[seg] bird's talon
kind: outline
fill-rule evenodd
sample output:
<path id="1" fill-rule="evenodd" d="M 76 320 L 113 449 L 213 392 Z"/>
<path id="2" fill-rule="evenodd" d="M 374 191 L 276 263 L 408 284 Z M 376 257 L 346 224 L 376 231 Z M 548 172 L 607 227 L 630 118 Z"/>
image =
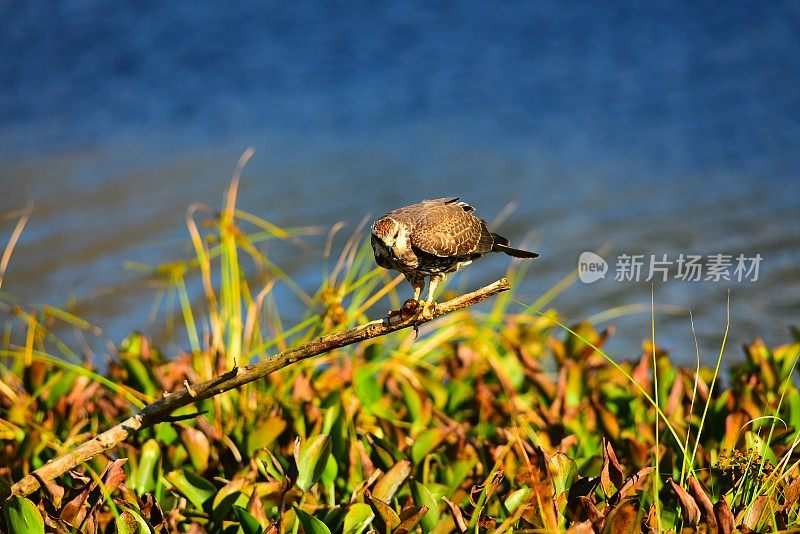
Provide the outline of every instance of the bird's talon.
<path id="1" fill-rule="evenodd" d="M 421 317 L 426 320 L 432 319 L 436 308 L 435 302 L 423 300 L 419 302 L 418 312 Z"/>
<path id="2" fill-rule="evenodd" d="M 387 321 L 390 325 L 394 322 L 405 322 L 412 318 L 416 315 L 418 307 L 418 302 L 413 299 L 408 299 L 403 304 L 399 310 L 390 310 L 387 315 Z"/>

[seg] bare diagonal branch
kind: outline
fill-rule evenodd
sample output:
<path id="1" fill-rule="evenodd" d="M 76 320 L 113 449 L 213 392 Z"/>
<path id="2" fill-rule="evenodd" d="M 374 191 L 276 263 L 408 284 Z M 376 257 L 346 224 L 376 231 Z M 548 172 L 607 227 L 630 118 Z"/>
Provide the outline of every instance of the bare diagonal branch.
<path id="1" fill-rule="evenodd" d="M 69 452 L 52 460 L 21 479 L 11 488 L 14 495 L 28 495 L 40 487 L 40 481 L 52 480 L 101 453 L 113 448 L 137 432 L 161 422 L 170 421 L 170 414 L 179 408 L 214 396 L 263 378 L 272 373 L 299 361 L 368 339 L 378 337 L 405 328 L 416 327 L 433 319 L 476 304 L 496 294 L 510 289 L 510 283 L 505 277 L 494 283 L 446 302 L 437 305 L 430 316 L 417 315 L 405 320 L 390 322 L 386 319 L 372 321 L 350 329 L 326 335 L 282 352 L 266 360 L 233 370 L 220 376 L 173 393 L 168 393 L 133 416 L 78 446 Z"/>

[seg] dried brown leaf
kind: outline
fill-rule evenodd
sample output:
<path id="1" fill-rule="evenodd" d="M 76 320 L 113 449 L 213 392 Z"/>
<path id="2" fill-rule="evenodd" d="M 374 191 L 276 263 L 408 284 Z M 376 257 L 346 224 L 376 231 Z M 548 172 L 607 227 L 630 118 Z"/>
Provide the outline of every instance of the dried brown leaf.
<path id="1" fill-rule="evenodd" d="M 682 487 L 671 478 L 667 480 L 681 503 L 683 519 L 694 525 L 698 524 L 701 516 L 701 513 L 699 508 L 693 497 Z"/>
<path id="2" fill-rule="evenodd" d="M 608 409 L 604 405 L 599 395 L 595 394 L 590 396 L 590 402 L 593 409 L 598 418 L 598 422 L 602 433 L 609 436 L 615 440 L 619 438 L 621 429 L 618 417 Z"/>
<path id="3" fill-rule="evenodd" d="M 714 505 L 714 509 L 718 524 L 720 534 L 732 534 L 735 529 L 735 519 L 728 505 L 727 501 L 723 497 Z"/>
<path id="4" fill-rule="evenodd" d="M 570 434 L 563 438 L 557 447 L 557 451 L 565 454 L 573 447 L 578 444 L 578 437 L 574 434 Z"/>
<path id="5" fill-rule="evenodd" d="M 762 529 L 771 522 L 772 513 L 769 509 L 769 502 L 767 497 L 762 495 L 756 498 L 751 505 L 744 509 L 736 519 L 736 523 L 746 528 L 756 531 Z"/>
<path id="6" fill-rule="evenodd" d="M 643 352 L 641 357 L 638 363 L 631 373 L 631 375 L 635 383 L 639 384 L 647 390 L 650 382 L 650 366 L 652 362 L 652 353 Z"/>
<path id="7" fill-rule="evenodd" d="M 603 534 L 624 534 L 637 532 L 641 532 L 641 527 L 639 515 L 639 499 L 636 497 L 631 497 L 623 500 L 620 504 L 612 508 L 608 513 L 602 528 Z"/>
<path id="8" fill-rule="evenodd" d="M 85 519 L 80 526 L 80 532 L 83 534 L 95 534 L 97 531 L 97 525 L 95 519 L 93 515 L 88 515 Z"/>
<path id="9" fill-rule="evenodd" d="M 684 395 L 684 384 L 682 380 L 681 381 L 679 376 L 678 379 L 674 380 L 664 411 L 667 414 L 674 420 L 678 420 L 682 419 L 682 402 Z"/>
<path id="10" fill-rule="evenodd" d="M 620 500 L 628 495 L 627 494 L 636 489 L 641 487 L 646 476 L 654 470 L 650 465 L 641 469 L 636 473 L 627 479 L 625 481 L 615 497 L 616 500 L 618 495 Z"/>
<path id="11" fill-rule="evenodd" d="M 65 493 L 65 488 L 56 483 L 54 480 L 47 480 L 37 476 L 36 477 L 45 493 L 47 498 L 52 504 L 55 510 L 60 509 Z"/>
<path id="12" fill-rule="evenodd" d="M 550 470 L 549 456 L 542 448 L 537 446 L 529 451 L 528 461 L 524 462 L 516 474 L 515 479 L 515 484 L 531 486 L 537 483 L 552 482 L 552 476 Z M 514 439 L 510 435 L 508 439 Z"/>
<path id="13" fill-rule="evenodd" d="M 583 521 L 591 518 L 589 509 L 587 511 L 587 506 L 595 507 L 593 497 L 593 493 L 599 481 L 599 477 L 579 477 L 573 483 L 568 491 L 567 505 L 564 511 L 569 518 L 575 521 Z"/>
<path id="14" fill-rule="evenodd" d="M 480 515 L 477 522 L 478 526 L 483 529 L 489 530 L 493 530 L 496 525 L 496 521 L 494 518 L 484 515 Z"/>
<path id="15" fill-rule="evenodd" d="M 380 531 L 386 532 L 390 532 L 396 528 L 400 523 L 401 521 L 397 513 L 384 501 L 376 497 L 367 489 L 365 489 L 364 494 L 365 501 L 368 503 L 380 524 L 378 526 Z"/>
<path id="16" fill-rule="evenodd" d="M 784 512 L 795 504 L 800 496 L 800 478 L 795 478 L 783 491 L 784 502 L 781 508 Z"/>
<path id="17" fill-rule="evenodd" d="M 247 511 L 257 519 L 262 526 L 268 524 L 268 518 L 265 512 L 256 487 L 254 486 L 246 507 Z"/>
<path id="18" fill-rule="evenodd" d="M 402 510 L 399 515 L 401 522 L 393 532 L 393 534 L 407 534 L 417 526 L 428 511 L 430 509 L 426 506 L 419 507 L 411 507 Z"/>
<path id="19" fill-rule="evenodd" d="M 586 496 L 577 496 L 574 512 L 569 515 L 575 520 L 589 520 L 598 530 L 602 526 L 604 519 L 604 513 L 599 511 L 590 497 Z"/>
<path id="20" fill-rule="evenodd" d="M 61 520 L 74 527 L 78 527 L 86 516 L 87 509 L 85 505 L 91 491 L 96 486 L 96 482 L 92 482 L 83 486 L 79 493 L 65 504 L 59 516 Z"/>
<path id="21" fill-rule="evenodd" d="M 712 503 L 706 492 L 699 481 L 694 477 L 690 477 L 687 481 L 688 485 L 688 490 L 690 494 L 694 499 L 700 509 L 701 515 L 701 522 L 707 523 L 710 530 L 713 532 L 717 531 L 718 526 Z"/>
<path id="22" fill-rule="evenodd" d="M 736 410 L 727 415 L 725 422 L 725 434 L 722 443 L 723 448 L 735 451 L 737 442 L 744 440 L 744 433 L 740 430 L 745 427 L 751 418 L 744 410 Z"/>
<path id="23" fill-rule="evenodd" d="M 467 531 L 468 527 L 468 523 L 469 515 L 465 520 L 465 512 L 457 505 L 451 501 L 446 497 L 442 497 L 442 499 L 446 504 L 454 520 L 455 525 L 459 532 L 463 533 Z"/>
<path id="24" fill-rule="evenodd" d="M 596 531 L 593 527 L 592 522 L 587 520 L 579 523 L 574 524 L 567 529 L 566 534 L 595 534 Z"/>
<path id="25" fill-rule="evenodd" d="M 104 499 L 96 481 L 92 479 L 90 483 L 86 484 L 77 496 L 70 500 L 64 507 L 60 515 L 60 519 L 74 527 L 78 527 L 85 532 L 95 531 L 95 523 L 92 517 L 93 512 Z M 119 459 L 107 464 L 100 477 L 104 482 L 104 490 L 110 493 L 124 480 L 125 476 L 122 466 L 128 459 Z"/>
<path id="26" fill-rule="evenodd" d="M 624 482 L 624 477 L 622 468 L 613 450 L 611 443 L 603 436 L 603 464 L 600 477 L 602 489 L 607 497 L 612 495 L 618 491 L 622 486 Z"/>
<path id="27" fill-rule="evenodd" d="M 148 521 L 152 525 L 158 529 L 159 526 L 163 527 L 163 532 L 167 532 L 168 529 L 165 517 L 159 504 L 154 497 L 152 493 L 148 493 L 142 497 L 142 505 L 140 509 L 143 515 Z"/>
<path id="28" fill-rule="evenodd" d="M 555 498 L 553 484 L 546 482 L 534 484 L 531 488 L 532 493 L 523 512 L 522 517 L 534 526 L 549 531 L 553 531 L 559 529 L 558 520 L 558 510 Z"/>
<path id="29" fill-rule="evenodd" d="M 127 462 L 128 458 L 121 458 L 109 463 L 106 467 L 105 474 L 103 479 L 104 483 L 104 491 L 109 495 L 126 479 L 126 474 L 122 466 Z"/>
<path id="30" fill-rule="evenodd" d="M 46 532 L 56 534 L 70 534 L 73 529 L 66 523 L 60 519 L 53 517 L 47 513 L 43 514 L 44 523 L 46 527 Z"/>
<path id="31" fill-rule="evenodd" d="M 311 402 L 316 396 L 310 378 L 304 373 L 302 372 L 297 374 L 296 378 L 293 385 L 293 399 L 297 402 Z"/>
<path id="32" fill-rule="evenodd" d="M 486 496 L 484 502 L 488 502 L 491 496 L 495 494 L 504 477 L 504 473 L 502 469 L 496 471 L 492 478 L 486 491 Z M 473 506 L 477 506 L 477 500 L 482 492 L 484 491 L 485 483 L 472 486 L 470 493 L 470 501 Z"/>

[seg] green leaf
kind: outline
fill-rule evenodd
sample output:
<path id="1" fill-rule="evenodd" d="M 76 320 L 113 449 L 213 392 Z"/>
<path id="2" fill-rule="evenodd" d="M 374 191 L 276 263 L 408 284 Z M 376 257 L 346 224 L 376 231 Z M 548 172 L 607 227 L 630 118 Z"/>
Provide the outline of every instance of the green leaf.
<path id="1" fill-rule="evenodd" d="M 401 388 L 406 406 L 408 410 L 409 417 L 412 423 L 411 432 L 415 434 L 423 430 L 431 416 L 426 417 L 423 408 L 423 402 L 422 395 L 414 388 L 405 382 L 401 382 Z"/>
<path id="2" fill-rule="evenodd" d="M 326 467 L 332 446 L 330 437 L 326 434 L 321 434 L 310 438 L 301 446 L 299 438 L 295 443 L 294 455 L 298 470 L 298 474 L 296 484 L 303 492 L 307 492 L 319 479 Z"/>
<path id="3" fill-rule="evenodd" d="M 157 441 L 153 439 L 149 439 L 142 446 L 136 469 L 132 474 L 129 480 L 129 484 L 132 490 L 139 495 L 143 495 L 153 490 L 157 479 L 157 467 L 161 457 L 161 450 Z"/>
<path id="4" fill-rule="evenodd" d="M 344 517 L 347 511 L 346 507 L 341 506 L 337 506 L 327 509 L 323 515 L 322 513 L 321 519 L 332 532 L 340 532 L 344 522 Z"/>
<path id="5" fill-rule="evenodd" d="M 231 510 L 235 504 L 243 507 L 247 507 L 247 497 L 243 492 L 246 485 L 248 484 L 245 478 L 239 477 L 233 479 L 220 489 L 215 494 L 211 504 L 213 519 L 220 524 L 228 518 Z"/>
<path id="6" fill-rule="evenodd" d="M 303 529 L 304 534 L 331 534 L 329 528 L 320 520 L 299 508 L 295 507 L 295 512 L 298 520 Z"/>
<path id="7" fill-rule="evenodd" d="M 381 401 L 383 392 L 375 375 L 375 365 L 358 366 L 354 371 L 353 383 L 356 395 L 361 402 L 364 411 L 368 414 L 373 414 L 373 407 Z"/>
<path id="8" fill-rule="evenodd" d="M 20 496 L 12 495 L 6 502 L 4 508 L 4 513 L 9 532 L 14 533 L 18 533 L 35 534 L 44 533 L 44 521 L 38 509 L 34 503 L 28 499 Z"/>
<path id="9" fill-rule="evenodd" d="M 452 417 L 457 411 L 461 404 L 469 400 L 473 399 L 475 391 L 471 384 L 461 381 L 454 381 L 448 383 L 448 390 L 449 396 L 446 410 Z"/>
<path id="10" fill-rule="evenodd" d="M 64 371 L 66 372 L 55 373 L 48 382 L 49 387 L 42 388 L 47 392 L 46 403 L 49 409 L 53 409 L 57 402 L 66 396 L 73 387 L 75 380 L 77 376 L 76 373 Z"/>
<path id="11" fill-rule="evenodd" d="M 333 455 L 332 454 L 328 456 L 325 468 L 321 476 L 320 480 L 328 493 L 331 501 L 334 500 L 334 487 L 335 481 L 338 475 L 338 464 Z M 333 505 L 334 501 L 330 503 Z"/>
<path id="12" fill-rule="evenodd" d="M 129 379 L 129 385 L 135 389 L 142 392 L 151 397 L 156 395 L 157 391 L 157 387 L 154 381 L 150 375 L 149 369 L 141 360 L 137 359 L 139 356 L 122 355 L 121 359 L 123 364 L 128 373 Z"/>
<path id="13" fill-rule="evenodd" d="M 422 390 L 433 402 L 435 407 L 440 410 L 444 409 L 447 403 L 449 394 L 447 386 L 443 383 L 441 379 L 432 377 L 427 375 L 423 375 L 419 377 L 422 383 Z"/>
<path id="14" fill-rule="evenodd" d="M 345 421 L 343 405 L 338 391 L 329 396 L 323 404 L 324 414 L 322 432 L 331 436 L 332 442 L 332 453 L 335 458 L 341 458 L 348 454 L 348 442 L 345 436 Z"/>
<path id="15" fill-rule="evenodd" d="M 559 452 L 548 458 L 548 469 L 553 478 L 555 489 L 555 495 L 558 496 L 566 493 L 571 486 L 577 474 L 577 466 L 575 462 L 563 453 Z"/>
<path id="16" fill-rule="evenodd" d="M 523 384 L 526 378 L 525 369 L 521 363 L 515 352 L 511 351 L 506 354 L 498 356 L 498 360 L 501 364 L 504 372 L 510 381 L 514 389 L 519 389 Z"/>
<path id="17" fill-rule="evenodd" d="M 344 520 L 343 534 L 361 534 L 369 525 L 374 517 L 372 510 L 369 505 L 362 503 L 354 503 L 349 508 Z"/>
<path id="18" fill-rule="evenodd" d="M 338 395 L 334 394 L 326 400 L 325 407 L 322 432 L 330 435 L 335 426 L 339 421 L 342 414 L 342 406 Z"/>
<path id="19" fill-rule="evenodd" d="M 158 387 L 151 373 L 151 365 L 146 365 L 143 359 L 143 355 L 149 342 L 142 333 L 136 332 L 121 341 L 119 349 L 121 362 L 128 373 L 128 381 L 130 386 L 139 391 L 143 392 L 149 396 L 155 396 L 158 391 Z"/>
<path id="20" fill-rule="evenodd" d="M 512 514 L 518 509 L 520 505 L 524 504 L 530 496 L 532 489 L 525 487 L 512 492 L 505 500 L 504 505 L 507 511 Z"/>
<path id="21" fill-rule="evenodd" d="M 790 377 L 800 358 L 800 343 L 794 343 L 792 344 L 784 345 L 774 348 L 774 357 L 776 362 L 780 364 L 780 369 L 779 373 L 781 381 L 782 381 Z"/>
<path id="22" fill-rule="evenodd" d="M 791 388 L 786 397 L 786 401 L 789 407 L 789 421 L 792 427 L 796 429 L 800 428 L 800 393 L 797 389 Z"/>
<path id="23" fill-rule="evenodd" d="M 412 479 L 410 482 L 410 488 L 414 503 L 418 506 L 423 506 L 428 508 L 427 512 L 423 517 L 420 524 L 424 533 L 430 532 L 438 523 L 440 515 L 438 503 L 428 488 L 420 482 Z"/>
<path id="24" fill-rule="evenodd" d="M 412 447 L 412 454 L 411 454 L 414 464 L 419 464 L 424 458 L 428 454 L 441 444 L 445 437 L 445 430 L 441 428 L 437 427 L 426 430 L 417 437 Z"/>
<path id="25" fill-rule="evenodd" d="M 474 456 L 470 456 L 469 458 L 452 462 L 447 465 L 447 469 L 445 473 L 446 481 L 449 490 L 448 494 L 452 496 L 467 476 L 474 468 L 477 463 L 477 458 Z"/>
<path id="26" fill-rule="evenodd" d="M 210 447 L 209 440 L 203 432 L 195 428 L 185 425 L 179 425 L 179 434 L 180 440 L 187 452 L 192 465 L 196 471 L 201 472 L 205 471 L 208 466 L 208 461 L 210 454 Z"/>
<path id="27" fill-rule="evenodd" d="M 383 438 L 375 434 L 368 434 L 368 438 L 371 444 L 385 452 L 388 453 L 395 462 L 406 458 L 405 454 L 397 448 L 397 446 L 391 441 Z"/>
<path id="28" fill-rule="evenodd" d="M 371 494 L 376 498 L 388 503 L 392 500 L 398 490 L 411 474 L 411 463 L 407 460 L 401 460 L 392 466 L 391 469 L 381 476 L 375 485 Z"/>
<path id="29" fill-rule="evenodd" d="M 764 439 L 754 432 L 748 430 L 745 434 L 745 440 L 747 448 L 755 451 L 762 457 L 774 466 L 778 463 L 777 458 L 773 450 L 768 445 Z"/>
<path id="30" fill-rule="evenodd" d="M 126 508 L 114 519 L 118 534 L 150 534 L 151 529 L 146 520 L 135 510 L 130 508 Z"/>
<path id="31" fill-rule="evenodd" d="M 263 530 L 262 527 L 257 518 L 250 513 L 244 508 L 239 506 L 235 506 L 234 509 L 238 520 L 244 534 L 262 534 Z"/>
<path id="32" fill-rule="evenodd" d="M 198 509 L 203 509 L 204 504 L 216 494 L 216 487 L 210 482 L 191 471 L 181 470 L 176 470 L 167 474 L 166 479 Z"/>
<path id="33" fill-rule="evenodd" d="M 165 425 L 156 425 L 154 436 L 157 442 L 163 446 L 169 446 L 176 443 L 178 440 L 178 433 L 173 425 Z M 185 409 L 180 409 L 173 412 L 173 415 L 182 415 L 181 413 Z"/>
<path id="34" fill-rule="evenodd" d="M 586 395 L 585 378 L 585 371 L 584 367 L 579 365 L 573 361 L 565 361 L 563 366 L 567 373 L 565 399 L 566 397 L 566 406 L 577 409 L 580 405 Z"/>
<path id="35" fill-rule="evenodd" d="M 272 413 L 268 418 L 257 423 L 247 436 L 247 445 L 246 450 L 248 456 L 252 456 L 255 451 L 270 445 L 275 441 L 285 429 L 287 425 L 286 419 Z"/>

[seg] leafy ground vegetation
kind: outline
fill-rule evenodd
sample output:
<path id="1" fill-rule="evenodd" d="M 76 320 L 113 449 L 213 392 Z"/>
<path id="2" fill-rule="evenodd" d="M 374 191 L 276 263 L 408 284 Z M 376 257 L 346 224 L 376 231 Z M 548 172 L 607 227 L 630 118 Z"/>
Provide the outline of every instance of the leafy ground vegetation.
<path id="1" fill-rule="evenodd" d="M 264 358 L 303 341 L 384 315 L 388 304 L 399 307 L 398 278 L 376 268 L 362 233 L 356 232 L 335 261 L 327 262 L 319 290 L 307 295 L 269 258 L 268 245 L 276 240 L 299 243 L 308 228 L 282 229 L 234 207 L 238 181 L 235 177 L 220 213 L 194 205 L 188 213 L 191 255 L 148 271 L 160 285 L 156 306 L 173 309 L 188 346 L 184 353 L 165 355 L 141 334 L 133 333 L 111 352 L 111 363 L 99 373 L 82 351 L 54 333 L 64 323 L 87 337 L 96 328 L 65 310 L 30 306 L 0 292 L 3 330 L 0 342 L 0 482 L 5 530 L 15 532 L 215 532 L 236 533 L 577 532 L 769 532 L 798 528 L 800 393 L 791 379 L 800 351 L 798 341 L 771 349 L 757 339 L 743 348 L 744 359 L 722 381 L 717 367 L 677 368 L 666 353 L 646 340 L 640 358 L 620 362 L 602 349 L 612 330 L 599 330 L 588 323 L 565 325 L 549 304 L 558 287 L 532 303 L 520 303 L 511 291 L 495 297 L 490 308 L 452 313 L 420 328 L 419 336 L 408 330 L 363 342 L 286 368 L 262 380 L 178 411 L 173 419 L 143 431 L 119 447 L 54 480 L 41 480 L 42 488 L 28 495 L 11 495 L 13 482 L 123 419 L 166 392 L 211 378 L 242 362 Z M 275 288 L 289 288 L 306 307 L 305 317 L 292 326 L 283 325 Z M 204 299 L 191 301 L 192 280 L 202 287 Z M 524 274 L 515 263 L 507 276 L 517 280 Z"/>

